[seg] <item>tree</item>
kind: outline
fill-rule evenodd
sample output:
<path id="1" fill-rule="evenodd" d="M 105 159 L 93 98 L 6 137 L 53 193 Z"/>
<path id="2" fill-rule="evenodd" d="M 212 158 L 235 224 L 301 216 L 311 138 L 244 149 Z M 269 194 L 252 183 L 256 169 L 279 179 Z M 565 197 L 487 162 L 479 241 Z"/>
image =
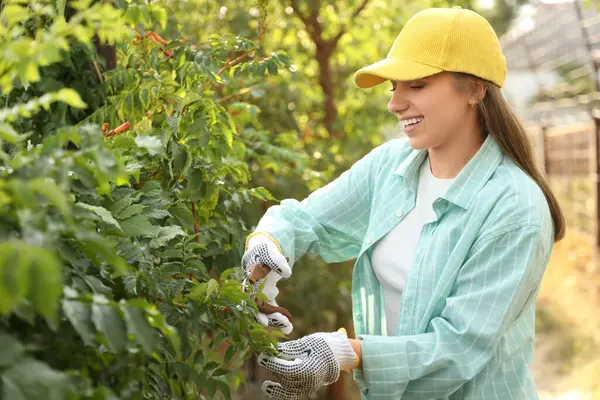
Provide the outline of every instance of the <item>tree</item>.
<path id="1" fill-rule="evenodd" d="M 267 331 L 251 317 L 257 306 L 241 289 L 239 261 L 249 223 L 241 210 L 254 199 L 273 200 L 267 189 L 249 186 L 248 158 L 258 147 L 270 145 L 260 158 L 267 164 L 280 157 L 294 158 L 284 148 L 268 144 L 266 132 L 254 120 L 252 129 L 240 129 L 254 119 L 259 108 L 223 93 L 243 90 L 232 77 L 261 80 L 265 71 L 289 68 L 285 54 L 275 53 L 256 61 L 247 58 L 259 45 L 249 40 L 231 35 L 213 36 L 206 43 L 192 44 L 181 38 L 166 41 L 151 29 L 166 24 L 166 9 L 135 2 L 116 8 L 105 2 L 69 1 L 74 14 L 64 17 L 65 2 L 6 0 L 0 14 L 0 48 L 5 57 L 0 68 L 2 101 L 10 106 L 0 111 L 1 164 L 0 199 L 0 392 L 5 399 L 108 399 L 230 397 L 230 389 L 244 383 L 238 367 L 254 352 L 271 352 L 277 333 Z M 98 76 L 94 71 L 72 75 L 79 67 L 97 60 L 93 38 L 117 48 L 118 66 Z M 88 104 L 81 100 L 91 93 L 98 97 Z"/>

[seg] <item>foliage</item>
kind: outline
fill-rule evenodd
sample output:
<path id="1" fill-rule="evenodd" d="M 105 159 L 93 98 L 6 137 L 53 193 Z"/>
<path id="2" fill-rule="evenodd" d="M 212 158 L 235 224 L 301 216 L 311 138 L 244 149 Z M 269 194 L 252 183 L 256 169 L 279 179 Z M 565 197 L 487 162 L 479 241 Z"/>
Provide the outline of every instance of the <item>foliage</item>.
<path id="1" fill-rule="evenodd" d="M 557 83 L 552 87 L 546 88 L 542 88 L 534 95 L 529 100 L 529 104 L 534 105 L 537 103 L 547 101 L 549 102 L 562 99 L 568 99 L 593 93 L 595 90 L 595 82 L 591 77 L 589 71 L 589 67 L 579 65 L 573 62 L 569 62 L 558 67 L 555 71 L 557 75 Z"/>
<path id="2" fill-rule="evenodd" d="M 266 165 L 302 160 L 284 147 L 293 140 L 284 134 L 276 140 L 256 120 L 260 108 L 239 100 L 239 93 L 254 90 L 244 85 L 289 67 L 289 61 L 283 52 L 262 57 L 257 43 L 230 35 L 213 35 L 206 43 L 192 44 L 184 39 L 168 41 L 147 30 L 167 14 L 165 9 L 140 3 L 122 4 L 122 10 L 103 2 L 27 1 L 7 1 L 0 15 L 3 54 L 8 55 L 0 64 L 3 96 L 9 106 L 0 112 L 0 136 L 2 140 L 0 195 L 0 397 L 7 399 L 144 399 L 230 397 L 230 387 L 235 388 L 245 381 L 239 366 L 255 352 L 271 352 L 276 336 L 254 321 L 255 304 L 241 291 L 239 261 L 250 225 L 241 208 L 255 200 L 275 200 L 266 189 L 249 187 L 248 159 Z M 95 82 L 86 71 L 70 78 L 77 91 L 66 86 L 63 72 L 89 68 L 97 58 L 91 40 L 96 36 L 101 42 L 116 43 L 120 65 Z M 87 88 L 98 96 L 94 104 L 83 102 Z M 67 6 L 77 10 L 68 18 L 62 17 Z M 81 58 L 73 68 L 73 51 Z"/>
<path id="3" fill-rule="evenodd" d="M 266 330 L 252 319 L 253 302 L 241 291 L 239 263 L 246 234 L 276 197 L 302 197 L 337 176 L 387 135 L 394 135 L 395 122 L 385 117 L 385 88 L 358 92 L 349 81 L 354 70 L 384 55 L 407 15 L 426 5 L 448 5 L 443 1 L 390 4 L 382 0 L 340 2 L 281 2 L 224 0 L 220 2 L 119 0 L 9 0 L 0 7 L 0 102 L 0 141 L 0 399 L 187 399 L 226 397 L 245 381 L 240 365 L 258 352 L 270 352 L 278 334 Z M 298 261 L 292 281 L 281 284 L 280 301 L 295 314 L 295 335 L 336 328 L 350 320 L 350 264 L 329 268 L 313 256 Z M 334 44 L 325 58 L 302 15 L 322 20 L 322 39 Z M 111 70 L 97 51 L 98 43 L 117 48 L 118 66 Z"/>

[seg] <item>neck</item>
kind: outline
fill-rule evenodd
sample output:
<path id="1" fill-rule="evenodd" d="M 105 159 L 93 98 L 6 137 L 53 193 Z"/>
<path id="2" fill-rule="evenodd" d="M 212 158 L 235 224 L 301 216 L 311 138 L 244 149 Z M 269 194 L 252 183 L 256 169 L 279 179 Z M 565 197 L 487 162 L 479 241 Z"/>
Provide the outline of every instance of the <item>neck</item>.
<path id="1" fill-rule="evenodd" d="M 478 151 L 484 141 L 484 136 L 480 127 L 476 125 L 462 134 L 442 145 L 428 149 L 428 153 L 431 171 L 436 178 L 443 179 L 448 179 L 456 177 L 464 167 Z"/>

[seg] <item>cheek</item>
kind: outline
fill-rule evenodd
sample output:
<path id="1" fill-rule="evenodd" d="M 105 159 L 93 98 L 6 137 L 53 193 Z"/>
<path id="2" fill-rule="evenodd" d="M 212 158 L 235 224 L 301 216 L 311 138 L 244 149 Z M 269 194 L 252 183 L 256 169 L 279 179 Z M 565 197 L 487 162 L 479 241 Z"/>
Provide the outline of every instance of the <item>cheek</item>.
<path id="1" fill-rule="evenodd" d="M 428 96 L 420 102 L 419 108 L 426 119 L 428 128 L 436 131 L 441 130 L 446 130 L 450 127 L 453 127 L 461 123 L 464 118 L 465 111 L 459 99 L 454 96 L 450 96 L 446 93 L 439 93 L 433 96 Z"/>

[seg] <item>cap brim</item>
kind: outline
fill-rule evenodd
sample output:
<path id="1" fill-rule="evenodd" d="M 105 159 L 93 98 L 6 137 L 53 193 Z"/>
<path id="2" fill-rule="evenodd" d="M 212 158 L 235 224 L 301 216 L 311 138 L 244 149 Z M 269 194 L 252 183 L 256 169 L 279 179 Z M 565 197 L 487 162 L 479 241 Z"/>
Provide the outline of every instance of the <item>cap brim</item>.
<path id="1" fill-rule="evenodd" d="M 353 80 L 355 85 L 360 88 L 370 88 L 388 80 L 407 81 L 423 78 L 429 76 L 442 72 L 442 69 L 419 63 L 410 59 L 394 58 L 388 58 L 358 70 L 354 75 Z"/>

